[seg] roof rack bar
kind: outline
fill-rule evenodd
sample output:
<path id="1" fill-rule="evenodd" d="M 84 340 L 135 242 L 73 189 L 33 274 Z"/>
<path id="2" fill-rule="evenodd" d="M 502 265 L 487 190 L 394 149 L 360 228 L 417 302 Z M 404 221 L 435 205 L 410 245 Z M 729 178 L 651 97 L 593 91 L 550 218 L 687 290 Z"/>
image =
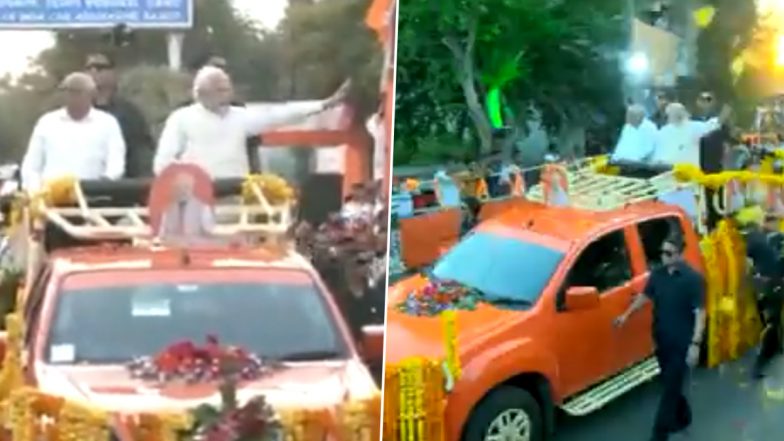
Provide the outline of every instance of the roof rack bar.
<path id="1" fill-rule="evenodd" d="M 150 215 L 148 207 L 130 206 L 111 206 L 91 207 L 79 182 L 73 182 L 71 190 L 74 197 L 75 207 L 57 207 L 48 205 L 48 200 L 33 198 L 25 214 L 28 219 L 36 221 L 32 225 L 39 229 L 43 227 L 42 221 L 52 223 L 74 238 L 85 240 L 116 240 L 126 239 L 139 240 L 154 239 L 154 232 L 149 222 Z M 277 204 L 271 204 L 260 183 L 248 181 L 252 197 L 232 205 L 219 204 L 212 207 L 215 222 L 209 234 L 213 236 L 253 235 L 260 237 L 277 237 L 285 235 L 291 230 L 292 202 L 287 200 Z M 37 212 L 42 214 L 40 218 L 32 219 L 30 215 Z"/>

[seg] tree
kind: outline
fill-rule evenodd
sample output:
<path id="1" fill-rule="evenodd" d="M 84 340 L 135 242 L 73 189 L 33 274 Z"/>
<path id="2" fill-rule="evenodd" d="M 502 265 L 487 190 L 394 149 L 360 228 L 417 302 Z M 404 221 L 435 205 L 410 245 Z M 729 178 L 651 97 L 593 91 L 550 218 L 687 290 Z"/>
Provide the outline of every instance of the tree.
<path id="1" fill-rule="evenodd" d="M 361 118 L 375 112 L 379 104 L 378 97 L 382 64 L 382 53 L 374 34 L 363 22 L 371 1 L 367 0 L 332 0 L 316 2 L 300 1 L 290 2 L 285 18 L 279 28 L 279 40 L 285 45 L 284 60 L 285 71 L 283 88 L 289 90 L 289 97 L 295 99 L 309 99 L 328 96 L 348 77 L 354 81 L 349 99 L 359 113 Z"/>
<path id="2" fill-rule="evenodd" d="M 459 129 L 463 123 L 456 115 L 458 109 L 468 116 L 481 154 L 508 148 L 525 132 L 534 109 L 551 130 L 567 124 L 591 124 L 597 112 L 611 112 L 620 104 L 620 74 L 616 57 L 623 42 L 623 29 L 621 21 L 621 2 L 606 0 L 577 2 L 526 0 L 447 0 L 440 2 L 421 2 L 406 0 L 400 7 L 398 50 L 398 99 L 401 104 L 396 115 L 396 122 L 410 125 L 395 134 L 432 135 L 434 131 Z M 494 142 L 492 112 L 499 114 L 503 124 L 512 129 L 501 143 Z M 437 120 L 419 116 L 430 112 Z"/>
<path id="3" fill-rule="evenodd" d="M 701 31 L 697 39 L 698 53 L 698 60 L 697 69 L 703 87 L 713 91 L 730 103 L 738 104 L 743 97 L 736 88 L 737 82 L 732 70 L 733 63 L 754 40 L 757 27 L 757 9 L 755 0 L 710 0 L 706 2 L 715 8 L 716 13 L 709 26 Z"/>

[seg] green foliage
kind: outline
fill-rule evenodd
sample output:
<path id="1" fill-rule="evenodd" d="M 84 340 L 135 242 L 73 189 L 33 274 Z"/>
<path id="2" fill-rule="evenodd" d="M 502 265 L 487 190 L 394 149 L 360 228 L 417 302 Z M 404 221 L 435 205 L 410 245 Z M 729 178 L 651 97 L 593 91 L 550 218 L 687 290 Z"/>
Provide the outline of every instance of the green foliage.
<path id="1" fill-rule="evenodd" d="M 190 98 L 190 79 L 188 75 L 172 71 L 166 67 L 160 66 L 150 66 L 140 65 L 125 72 L 120 81 L 120 92 L 123 96 L 137 104 L 143 112 L 155 138 L 159 135 L 172 109 L 183 103 Z"/>
<path id="2" fill-rule="evenodd" d="M 707 4 L 716 7 L 716 14 L 710 26 L 700 32 L 697 42 L 698 48 L 698 71 L 703 88 L 712 90 L 724 99 L 736 105 L 743 105 L 740 101 L 747 97 L 751 89 L 742 94 L 738 92 L 743 88 L 737 88 L 731 70 L 733 60 L 743 52 L 753 40 L 757 27 L 757 16 L 755 0 L 708 0 Z"/>
<path id="3" fill-rule="evenodd" d="M 353 89 L 349 99 L 362 115 L 369 115 L 377 109 L 382 55 L 375 35 L 364 23 L 371 0 L 331 0 L 317 2 L 291 2 L 286 17 L 280 26 L 280 40 L 285 46 L 284 61 L 290 75 L 283 77 L 282 89 L 288 89 L 290 97 L 303 99 L 328 96 L 347 78 L 353 79 Z"/>
<path id="4" fill-rule="evenodd" d="M 622 105 L 619 85 L 621 81 L 616 55 L 623 44 L 622 2 L 608 0 L 558 1 L 524 0 L 446 0 L 439 2 L 404 0 L 400 6 L 398 41 L 398 64 L 395 143 L 417 144 L 415 140 L 447 132 L 459 135 L 466 113 L 471 113 L 471 101 L 460 83 L 467 79 L 472 83 L 481 103 L 488 90 L 496 86 L 502 86 L 508 109 L 520 118 L 508 118 L 507 125 L 522 129 L 532 106 L 540 110 L 546 126 L 553 129 L 567 123 L 590 125 L 597 114 L 612 114 Z M 446 47 L 447 40 L 469 57 L 467 63 Z M 475 136 L 482 136 L 474 118 Z"/>

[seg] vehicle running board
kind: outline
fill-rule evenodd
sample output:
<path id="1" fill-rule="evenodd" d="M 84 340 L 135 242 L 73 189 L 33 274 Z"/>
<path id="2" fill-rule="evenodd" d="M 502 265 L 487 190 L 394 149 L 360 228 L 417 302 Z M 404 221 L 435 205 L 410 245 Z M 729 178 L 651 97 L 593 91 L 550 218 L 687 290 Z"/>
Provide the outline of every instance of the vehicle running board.
<path id="1" fill-rule="evenodd" d="M 632 366 L 626 370 L 567 400 L 560 408 L 570 416 L 583 416 L 598 410 L 610 402 L 638 386 L 656 377 L 661 370 L 655 357 L 651 357 L 642 362 Z"/>

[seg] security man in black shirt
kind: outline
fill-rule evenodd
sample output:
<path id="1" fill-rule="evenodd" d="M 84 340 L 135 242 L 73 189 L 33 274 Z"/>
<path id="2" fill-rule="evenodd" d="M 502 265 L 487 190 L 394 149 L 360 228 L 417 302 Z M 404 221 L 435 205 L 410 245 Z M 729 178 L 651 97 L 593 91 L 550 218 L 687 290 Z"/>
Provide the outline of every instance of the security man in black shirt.
<path id="1" fill-rule="evenodd" d="M 120 126 L 126 146 L 126 160 L 124 177 L 130 178 L 147 177 L 152 174 L 152 164 L 154 153 L 153 140 L 149 126 L 140 108 L 132 102 L 118 95 L 118 78 L 114 59 L 107 53 L 97 52 L 88 55 L 85 64 L 85 71 L 93 77 L 97 87 L 97 94 L 94 104 L 95 108 L 108 112 L 116 118 Z"/>
<path id="2" fill-rule="evenodd" d="M 764 369 L 775 355 L 781 352 L 782 344 L 781 340 L 782 326 L 782 308 L 784 304 L 784 274 L 782 270 L 780 253 L 776 251 L 775 243 L 777 239 L 778 220 L 772 216 L 767 216 L 762 226 L 752 222 L 745 226 L 743 234 L 746 241 L 747 256 L 753 262 L 752 275 L 757 293 L 757 306 L 763 326 L 760 348 L 752 372 L 753 376 L 758 379 L 764 377 Z"/>
<path id="3" fill-rule="evenodd" d="M 671 236 L 665 240 L 661 246 L 661 265 L 652 269 L 643 293 L 639 294 L 625 312 L 615 320 L 615 325 L 620 328 L 627 321 L 628 317 L 649 301 L 653 303 L 653 339 L 656 347 L 655 354 L 661 370 L 662 393 L 653 429 L 651 441 L 666 441 L 672 434 L 680 432 L 690 426 L 692 418 L 690 405 L 683 391 L 690 368 L 696 365 L 698 361 L 705 323 L 704 302 L 706 284 L 703 276 L 683 260 L 684 242 L 680 236 Z"/>

